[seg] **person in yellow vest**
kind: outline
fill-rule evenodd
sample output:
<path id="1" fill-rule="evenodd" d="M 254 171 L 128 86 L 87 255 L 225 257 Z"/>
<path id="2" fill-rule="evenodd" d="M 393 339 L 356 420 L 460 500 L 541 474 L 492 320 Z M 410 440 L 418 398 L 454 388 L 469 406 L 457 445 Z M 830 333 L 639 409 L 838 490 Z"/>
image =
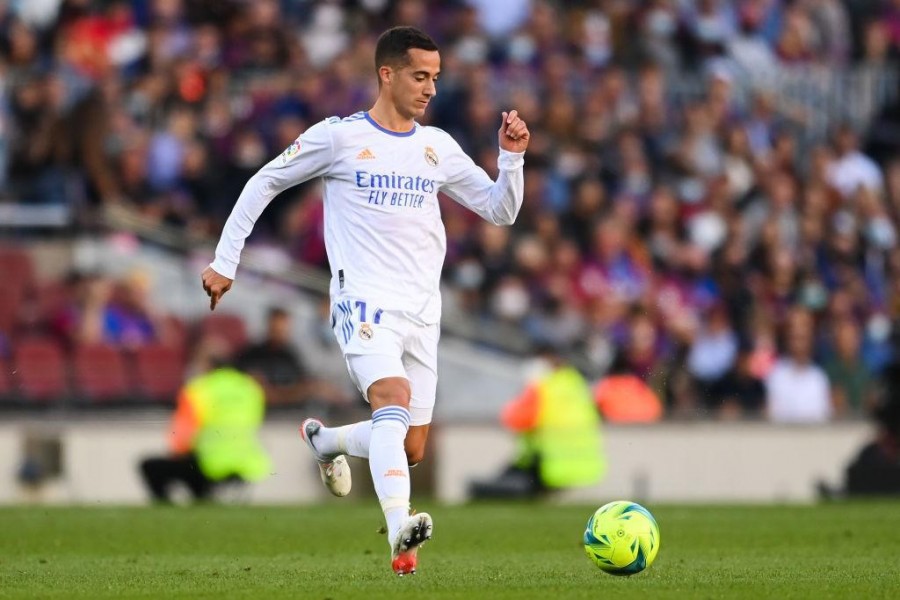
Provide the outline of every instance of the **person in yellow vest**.
<path id="1" fill-rule="evenodd" d="M 262 387 L 252 377 L 225 364 L 219 364 L 207 372 L 190 379 L 179 392 L 176 409 L 172 419 L 170 439 L 171 456 L 145 459 L 139 467 L 145 483 L 154 500 L 162 502 L 170 502 L 170 488 L 174 482 L 183 482 L 197 500 L 208 499 L 217 483 L 229 480 L 252 482 L 262 480 L 272 472 L 270 459 L 258 440 L 258 431 L 263 421 L 265 410 L 265 396 Z"/>
<path id="2" fill-rule="evenodd" d="M 501 414 L 501 420 L 504 426 L 518 435 L 519 451 L 512 464 L 494 481 L 472 483 L 469 494 L 475 498 L 502 497 L 533 497 L 550 491 L 599 483 L 605 473 L 606 465 L 602 442 L 600 417 L 596 409 L 590 385 L 577 369 L 565 363 L 557 352 L 544 350 L 542 358 L 545 363 L 544 374 L 527 386 L 521 394 L 505 406 Z"/>

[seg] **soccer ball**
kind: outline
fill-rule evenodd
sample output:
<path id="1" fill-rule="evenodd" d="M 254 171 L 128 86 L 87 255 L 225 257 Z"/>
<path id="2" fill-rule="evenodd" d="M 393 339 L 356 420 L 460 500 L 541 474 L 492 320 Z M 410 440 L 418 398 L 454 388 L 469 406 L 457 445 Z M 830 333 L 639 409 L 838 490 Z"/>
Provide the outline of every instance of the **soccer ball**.
<path id="1" fill-rule="evenodd" d="M 648 510 L 639 504 L 628 501 L 613 501 L 599 508 L 588 521 L 583 538 L 584 547 L 588 556 L 601 570 L 614 575 L 630 575 L 638 573 L 651 565 L 659 551 L 660 537 L 659 528 L 654 518 Z"/>

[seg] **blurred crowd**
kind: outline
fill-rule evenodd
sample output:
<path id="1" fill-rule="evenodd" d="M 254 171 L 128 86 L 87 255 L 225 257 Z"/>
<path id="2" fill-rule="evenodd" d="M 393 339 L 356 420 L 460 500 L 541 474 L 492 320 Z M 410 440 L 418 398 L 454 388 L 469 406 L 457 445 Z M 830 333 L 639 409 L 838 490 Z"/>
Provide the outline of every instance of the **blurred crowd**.
<path id="1" fill-rule="evenodd" d="M 524 209 L 514 229 L 493 228 L 445 199 L 447 312 L 519 327 L 536 344 L 582 352 L 597 369 L 636 374 L 653 388 L 672 413 L 755 414 L 765 408 L 780 421 L 821 421 L 868 410 L 875 401 L 877 376 L 891 359 L 900 302 L 900 219 L 900 162 L 895 159 L 900 130 L 898 90 L 877 91 L 891 80 L 900 47 L 900 0 L 452 0 L 431 3 L 423 0 L 0 0 L 0 83 L 6 92 L 0 111 L 0 188 L 5 202 L 70 205 L 86 227 L 97 209 L 118 204 L 197 237 L 216 236 L 248 177 L 310 125 L 329 115 L 343 116 L 369 107 L 374 95 L 373 44 L 384 27 L 413 24 L 432 34 L 442 48 L 442 77 L 426 122 L 448 130 L 490 175 L 495 173 L 499 111 L 517 108 L 533 131 L 526 162 Z M 288 191 L 266 211 L 250 243 L 284 248 L 294 260 L 325 268 L 320 188 L 310 183 Z M 792 84 L 812 77 L 819 103 L 805 103 Z M 145 326 L 136 322 L 121 335 L 142 336 Z"/>
<path id="2" fill-rule="evenodd" d="M 266 315 L 265 326 L 258 336 L 250 336 L 244 317 L 222 310 L 186 320 L 159 307 L 160 286 L 146 269 L 135 267 L 117 276 L 74 268 L 62 277 L 37 277 L 34 252 L 6 244 L 0 246 L 0 271 L 5 279 L 0 291 L 0 407 L 129 406 L 171 406 L 188 383 L 216 369 L 232 368 L 254 378 L 264 394 L 267 408 L 305 408 L 326 414 L 353 413 L 360 408 L 357 395 L 347 378 L 327 321 L 328 299 L 321 296 L 319 313 L 298 320 L 289 309 L 273 304 Z"/>

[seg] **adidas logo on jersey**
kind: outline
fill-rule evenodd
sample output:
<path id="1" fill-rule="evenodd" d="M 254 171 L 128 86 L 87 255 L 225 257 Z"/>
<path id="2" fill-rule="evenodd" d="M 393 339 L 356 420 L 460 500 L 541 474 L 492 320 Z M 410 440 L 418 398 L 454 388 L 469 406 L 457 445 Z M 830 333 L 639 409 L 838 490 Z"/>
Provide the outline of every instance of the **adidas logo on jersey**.
<path id="1" fill-rule="evenodd" d="M 368 148 L 364 148 L 356 157 L 357 160 L 370 160 L 376 158 L 373 152 Z"/>

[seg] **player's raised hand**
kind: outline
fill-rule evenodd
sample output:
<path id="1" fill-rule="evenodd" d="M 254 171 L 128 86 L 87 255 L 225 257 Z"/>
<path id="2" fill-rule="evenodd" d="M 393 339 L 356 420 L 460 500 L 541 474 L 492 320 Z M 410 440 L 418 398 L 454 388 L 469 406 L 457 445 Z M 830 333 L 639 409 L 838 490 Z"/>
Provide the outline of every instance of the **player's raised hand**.
<path id="1" fill-rule="evenodd" d="M 502 115 L 503 119 L 499 131 L 499 144 L 501 149 L 513 152 L 524 152 L 527 148 L 530 137 L 530 133 L 525 122 L 519 117 L 516 110 L 513 110 L 508 113 L 503 111 Z"/>
<path id="2" fill-rule="evenodd" d="M 222 297 L 232 286 L 233 280 L 226 277 L 214 271 L 211 267 L 207 267 L 201 274 L 203 288 L 210 298 L 210 310 L 214 310 L 216 306 Z"/>

